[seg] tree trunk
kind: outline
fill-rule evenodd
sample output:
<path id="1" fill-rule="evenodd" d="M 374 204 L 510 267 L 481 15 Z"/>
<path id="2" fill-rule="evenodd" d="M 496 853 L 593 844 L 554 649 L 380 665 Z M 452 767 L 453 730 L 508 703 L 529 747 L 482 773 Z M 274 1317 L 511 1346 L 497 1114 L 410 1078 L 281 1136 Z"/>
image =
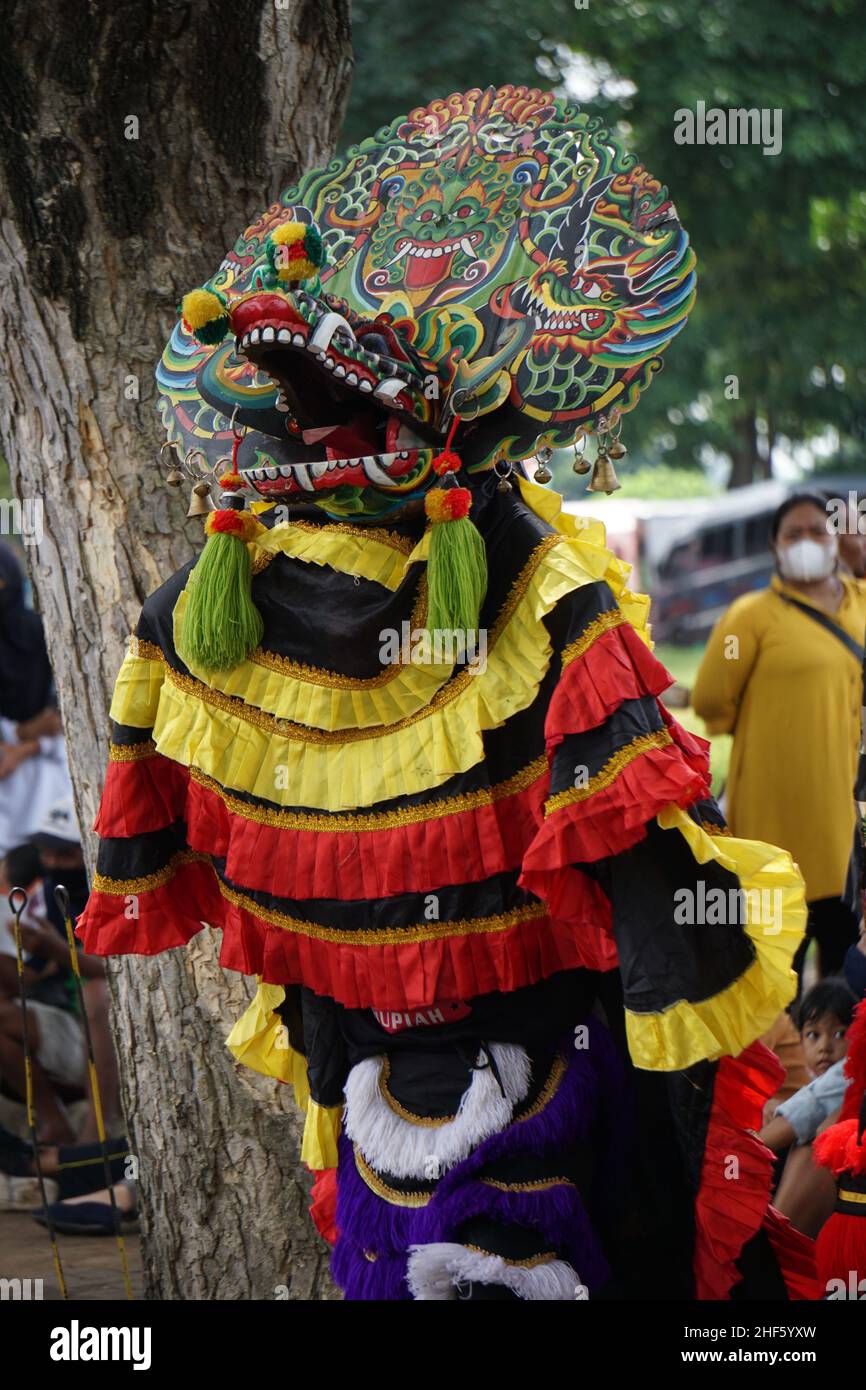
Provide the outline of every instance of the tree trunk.
<path id="1" fill-rule="evenodd" d="M 738 444 L 733 452 L 732 470 L 728 483 L 729 490 L 745 486 L 754 482 L 762 464 L 758 447 L 758 438 L 755 408 L 752 403 L 746 403 L 743 413 L 733 422 Z"/>
<path id="2" fill-rule="evenodd" d="M 86 852 L 106 760 L 111 686 L 142 600 L 201 545 L 201 525 L 184 519 L 186 500 L 163 488 L 157 464 L 160 437 L 153 372 L 183 293 L 212 273 L 238 234 L 304 168 L 327 160 L 340 127 L 351 70 L 348 0 L 209 0 L 208 4 L 122 0 L 105 7 L 82 0 L 16 0 L 7 7 L 0 56 L 0 334 L 6 360 L 0 379 L 0 433 L 17 497 L 43 502 L 43 536 L 28 552 L 60 698 Z M 151 1298 L 332 1297 L 324 1251 L 304 1212 L 307 1181 L 298 1162 L 298 1129 L 275 1085 L 235 1065 L 223 1044 L 229 1026 L 250 997 L 247 982 L 222 972 L 207 932 L 190 951 L 109 963 L 124 1107 L 140 1168 L 147 1291 Z"/>

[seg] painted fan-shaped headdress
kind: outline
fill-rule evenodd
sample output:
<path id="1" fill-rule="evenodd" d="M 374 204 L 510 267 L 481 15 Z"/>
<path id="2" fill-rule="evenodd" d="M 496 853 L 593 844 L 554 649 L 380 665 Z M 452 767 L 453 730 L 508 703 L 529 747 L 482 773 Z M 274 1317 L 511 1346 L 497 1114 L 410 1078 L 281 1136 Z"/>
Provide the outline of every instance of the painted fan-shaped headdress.
<path id="1" fill-rule="evenodd" d="M 168 438 L 213 460 L 228 452 L 230 419 L 246 428 L 237 461 L 241 473 L 264 496 L 320 502 L 332 515 L 385 515 L 435 482 L 432 460 L 450 435 L 470 473 L 532 455 L 540 436 L 547 447 L 563 446 L 632 408 L 658 367 L 665 347 L 684 324 L 694 296 L 694 257 L 666 191 L 601 125 L 562 100 L 535 89 L 505 86 L 459 93 L 411 111 L 289 189 L 242 236 L 204 288 L 191 294 L 157 371 Z"/>
<path id="2" fill-rule="evenodd" d="M 476 473 L 572 442 L 595 427 L 607 437 L 659 367 L 661 351 L 684 323 L 694 295 L 694 258 L 666 193 L 599 123 L 537 89 L 502 87 L 455 94 L 398 119 L 321 170 L 308 173 L 244 233 L 207 285 L 190 292 L 157 372 L 169 440 L 216 463 L 232 443 L 232 469 L 222 480 L 227 507 L 208 517 L 209 542 L 192 576 L 183 638 L 201 666 L 230 666 L 258 641 L 262 622 L 251 600 L 248 545 L 258 523 L 242 509 L 244 484 L 272 500 L 318 503 L 331 517 L 380 518 L 422 499 L 431 527 L 428 566 L 431 623 L 460 628 L 475 626 L 487 579 L 484 544 L 469 518 L 472 488 L 455 486 L 455 472 Z"/>

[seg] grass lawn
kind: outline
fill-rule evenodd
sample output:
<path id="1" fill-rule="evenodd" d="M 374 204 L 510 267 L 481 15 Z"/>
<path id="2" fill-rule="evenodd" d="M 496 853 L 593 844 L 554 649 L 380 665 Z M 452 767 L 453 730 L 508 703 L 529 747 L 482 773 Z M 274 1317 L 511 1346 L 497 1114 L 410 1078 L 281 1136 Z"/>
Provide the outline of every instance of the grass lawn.
<path id="1" fill-rule="evenodd" d="M 702 720 L 697 716 L 692 707 L 672 711 L 681 724 L 691 732 L 710 739 L 711 747 L 711 765 L 714 795 L 719 796 L 727 777 L 732 739 L 730 735 L 707 736 Z M 654 649 L 654 653 L 681 685 L 692 688 L 704 650 L 703 644 L 688 646 L 677 646 L 659 643 Z"/>

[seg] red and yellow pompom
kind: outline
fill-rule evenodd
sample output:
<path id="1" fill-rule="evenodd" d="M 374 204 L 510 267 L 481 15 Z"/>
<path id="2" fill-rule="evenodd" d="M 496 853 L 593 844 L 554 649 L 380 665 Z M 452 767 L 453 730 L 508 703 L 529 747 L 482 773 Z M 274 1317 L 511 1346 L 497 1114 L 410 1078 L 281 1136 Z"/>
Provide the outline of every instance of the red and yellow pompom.
<path id="1" fill-rule="evenodd" d="M 432 461 L 432 467 L 438 476 L 443 476 L 450 472 L 457 472 L 461 466 L 461 461 L 459 455 L 452 450 L 447 448 L 435 456 Z"/>
<path id="2" fill-rule="evenodd" d="M 232 471 L 228 471 L 220 477 L 219 482 L 220 488 L 224 491 L 231 492 L 241 490 L 245 485 L 245 479 L 239 474 Z"/>
<path id="3" fill-rule="evenodd" d="M 472 496 L 471 491 L 467 488 L 454 487 L 446 489 L 430 489 L 425 498 L 425 513 L 432 522 L 437 523 L 460 520 L 468 515 L 471 506 Z"/>
<path id="4" fill-rule="evenodd" d="M 205 533 L 209 536 L 220 534 L 227 534 L 235 536 L 247 543 L 252 541 L 265 529 L 262 524 L 252 513 L 231 508 L 210 511 L 205 524 Z"/>

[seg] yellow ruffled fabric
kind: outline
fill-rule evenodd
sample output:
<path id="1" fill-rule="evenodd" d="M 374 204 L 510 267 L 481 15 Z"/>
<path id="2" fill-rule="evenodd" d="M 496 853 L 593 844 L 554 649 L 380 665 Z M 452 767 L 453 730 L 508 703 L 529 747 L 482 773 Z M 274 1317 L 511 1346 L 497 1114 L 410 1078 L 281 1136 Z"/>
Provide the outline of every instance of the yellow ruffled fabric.
<path id="1" fill-rule="evenodd" d="M 191 673 L 210 687 L 278 718 L 327 731 L 391 725 L 425 708 L 454 672 L 454 662 L 396 663 L 383 668 L 382 675 L 366 680 L 356 680 L 270 656 L 259 649 L 229 672 L 207 672 L 186 658 Z M 185 589 L 176 603 L 173 618 L 176 647 L 180 648 L 180 637 L 187 600 Z M 421 617 L 426 621 L 426 606 Z"/>
<path id="2" fill-rule="evenodd" d="M 549 665 L 552 649 L 542 618 L 568 593 L 602 578 L 609 564 L 609 553 L 557 535 L 542 543 L 524 573 L 522 595 L 518 584 L 513 601 L 489 636 L 486 668 L 476 674 L 465 670 L 443 687 L 423 710 L 385 729 L 356 728 L 332 733 L 282 722 L 168 669 L 153 733 L 158 752 L 184 766 L 194 766 L 223 786 L 253 794 L 276 803 L 330 811 L 351 810 L 397 796 L 429 790 L 484 759 L 483 731 L 497 727 L 530 704 Z"/>
<path id="3" fill-rule="evenodd" d="M 301 1159 L 312 1169 L 316 1171 L 338 1167 L 338 1141 L 342 1124 L 343 1107 L 325 1107 L 311 1099 L 307 1112 L 301 1148 Z"/>
<path id="4" fill-rule="evenodd" d="M 119 724 L 150 730 L 155 720 L 164 678 L 164 663 L 160 660 L 146 659 L 127 651 L 116 680 L 110 711 L 110 718 Z"/>
<path id="5" fill-rule="evenodd" d="M 337 1142 L 341 1129 L 343 1106 L 325 1107 L 311 1098 L 305 1058 L 289 1045 L 287 1030 L 276 1010 L 286 997 L 284 987 L 259 981 L 256 995 L 246 1011 L 235 1023 L 225 1043 L 237 1059 L 257 1072 L 293 1086 L 295 1101 L 306 1113 L 300 1158 L 315 1170 L 336 1167 L 338 1162 Z"/>
<path id="6" fill-rule="evenodd" d="M 278 554 L 284 554 L 303 561 L 329 567 L 337 572 L 374 581 L 391 590 L 396 590 L 404 579 L 408 553 L 411 547 L 402 537 L 379 530 L 371 531 L 362 526 L 345 524 L 321 525 L 311 523 L 285 522 L 265 530 L 249 547 L 255 570 Z"/>
<path id="7" fill-rule="evenodd" d="M 627 1034 L 632 1061 L 641 1069 L 667 1071 L 684 1069 L 701 1060 L 715 1060 L 726 1055 L 735 1056 L 764 1033 L 796 994 L 797 978 L 790 964 L 805 931 L 807 912 L 804 880 L 788 852 L 759 841 L 741 840 L 728 835 L 712 836 L 680 808 L 670 803 L 656 817 L 661 828 L 682 833 L 699 865 L 714 860 L 738 877 L 742 889 L 779 891 L 779 930 L 770 931 L 754 918 L 755 899 L 747 896 L 747 920 L 743 927 L 755 946 L 756 958 L 740 978 L 716 995 L 698 1002 L 680 1001 L 660 1013 L 638 1014 L 626 1009 Z"/>
<path id="8" fill-rule="evenodd" d="M 276 1010 L 285 998 L 284 986 L 263 983 L 259 980 L 256 995 L 245 1012 L 235 1023 L 225 1043 L 238 1061 L 258 1072 L 293 1086 L 295 1101 L 301 1109 L 306 1110 L 310 1097 L 305 1058 L 289 1045 L 288 1030 Z"/>
<path id="9" fill-rule="evenodd" d="M 593 552 L 604 556 L 607 563 L 604 572 L 600 575 L 610 587 L 624 616 L 645 643 L 652 649 L 651 632 L 649 624 L 650 600 L 648 595 L 628 590 L 626 582 L 631 572 L 631 566 L 622 560 L 606 547 L 606 534 L 603 522 L 595 517 L 577 517 L 563 510 L 561 495 L 518 475 L 517 480 L 523 500 L 530 509 L 549 525 L 581 546 L 587 557 Z"/>

